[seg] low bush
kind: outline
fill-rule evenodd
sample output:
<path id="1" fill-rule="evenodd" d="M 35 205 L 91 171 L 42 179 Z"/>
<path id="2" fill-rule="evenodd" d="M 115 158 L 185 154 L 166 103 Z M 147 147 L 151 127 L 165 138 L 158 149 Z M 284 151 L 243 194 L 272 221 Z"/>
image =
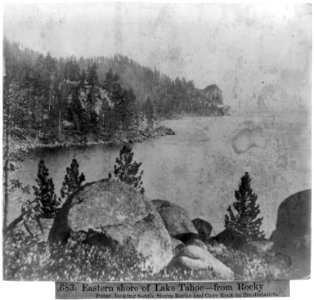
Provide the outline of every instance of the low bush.
<path id="1" fill-rule="evenodd" d="M 131 246 L 129 249 L 121 248 L 114 251 L 107 248 L 101 248 L 78 242 L 73 239 L 69 239 L 69 241 L 65 246 L 61 245 L 55 245 L 49 246 L 47 242 L 41 242 L 35 237 L 30 237 L 21 231 L 15 231 L 4 243 L 4 278 L 7 280 L 54 280 L 77 281 L 113 281 L 111 280 L 120 281 L 138 280 L 149 275 L 144 269 L 144 260 Z"/>
<path id="2" fill-rule="evenodd" d="M 271 251 L 265 252 L 264 253 L 251 251 L 246 252 L 226 246 L 222 244 L 216 244 L 214 245 L 207 245 L 208 249 L 213 255 L 227 266 L 234 272 L 236 280 L 245 280 L 249 281 L 254 280 L 282 279 L 287 278 L 289 271 L 289 267 L 284 264 L 280 264 L 280 259 L 276 253 Z"/>
<path id="3" fill-rule="evenodd" d="M 150 270 L 145 269 L 145 258 L 138 254 L 132 246 L 126 247 L 119 247 L 115 249 L 104 248 L 89 245 L 80 241 L 74 237 L 69 238 L 67 245 L 55 245 L 49 246 L 47 242 L 40 241 L 36 236 L 31 237 L 22 230 L 15 230 L 4 242 L 4 254 L 3 258 L 4 280 L 34 280 L 57 281 L 132 281 L 155 280 L 165 281 L 172 280 L 197 280 L 214 279 L 214 273 L 209 274 L 209 270 L 205 275 L 202 271 L 173 269 L 169 270 L 166 268 L 157 274 L 153 274 Z"/>

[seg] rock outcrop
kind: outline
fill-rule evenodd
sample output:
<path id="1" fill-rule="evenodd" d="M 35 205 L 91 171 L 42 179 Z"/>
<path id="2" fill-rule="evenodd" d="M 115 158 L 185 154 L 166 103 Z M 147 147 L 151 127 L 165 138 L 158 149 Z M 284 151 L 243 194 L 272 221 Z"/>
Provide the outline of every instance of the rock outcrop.
<path id="1" fill-rule="evenodd" d="M 246 240 L 240 235 L 236 233 L 236 232 L 229 229 L 224 229 L 224 230 L 215 236 L 209 239 L 209 243 L 213 243 L 224 244 L 225 246 L 229 246 L 234 248 L 237 249 L 243 246 L 246 242 Z"/>
<path id="2" fill-rule="evenodd" d="M 183 247 L 184 247 L 184 243 L 181 241 L 177 239 L 173 238 L 171 238 L 172 247 L 173 255 L 177 254 L 179 250 Z"/>
<path id="3" fill-rule="evenodd" d="M 49 243 L 58 242 L 66 243 L 71 232 L 83 232 L 88 233 L 88 237 L 84 242 L 105 247 L 115 245 L 125 246 L 132 245 L 136 251 L 146 258 L 146 267 L 154 272 L 157 272 L 169 263 L 172 257 L 171 239 L 167 231 L 159 214 L 152 203 L 146 199 L 144 195 L 135 191 L 132 187 L 120 182 L 114 181 L 103 180 L 84 185 L 77 193 L 68 198 L 56 217 L 52 228 L 49 235 Z"/>
<path id="4" fill-rule="evenodd" d="M 190 220 L 188 213 L 185 209 L 179 206 L 168 201 L 164 200 L 156 199 L 158 200 L 152 200 L 152 202 L 156 208 L 160 215 L 163 221 L 165 226 L 169 233 L 171 237 L 175 238 L 185 243 L 189 240 L 198 237 L 198 232 L 193 224 Z"/>
<path id="5" fill-rule="evenodd" d="M 199 234 L 200 239 L 204 242 L 207 242 L 211 235 L 212 231 L 212 227 L 210 223 L 202 219 L 198 218 L 194 219 L 193 218 L 192 222 Z"/>
<path id="6" fill-rule="evenodd" d="M 213 256 L 207 249 L 205 244 L 198 240 L 194 240 L 193 243 L 181 248 L 174 257 L 169 264 L 167 268 L 169 270 L 175 270 L 186 271 L 192 270 L 196 271 L 201 272 L 203 278 L 209 280 L 211 279 L 232 280 L 234 279 L 234 275 L 232 271 L 225 265 L 220 261 Z"/>
<path id="7" fill-rule="evenodd" d="M 215 84 L 213 84 L 208 86 L 202 90 L 203 93 L 210 103 L 211 103 L 216 106 L 218 105 L 222 105 L 223 103 L 223 98 L 221 89 Z"/>
<path id="8" fill-rule="evenodd" d="M 291 269 L 292 271 L 291 278 L 300 278 L 309 276 L 310 272 L 311 235 L 311 190 L 304 190 L 290 196 L 281 203 L 278 209 L 276 228 L 272 234 L 270 239 L 274 242 L 274 250 L 289 256 L 292 261 Z"/>

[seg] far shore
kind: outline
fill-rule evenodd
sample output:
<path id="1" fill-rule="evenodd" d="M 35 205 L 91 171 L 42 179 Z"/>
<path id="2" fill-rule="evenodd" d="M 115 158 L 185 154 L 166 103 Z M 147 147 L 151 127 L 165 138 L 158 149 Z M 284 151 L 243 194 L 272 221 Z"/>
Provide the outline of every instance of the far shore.
<path id="1" fill-rule="evenodd" d="M 12 138 L 9 144 L 9 152 L 11 157 L 10 161 L 20 161 L 24 159 L 30 152 L 38 150 L 66 148 L 77 147 L 82 147 L 98 145 L 109 145 L 121 146 L 125 144 L 134 143 L 140 143 L 148 139 L 155 138 L 167 135 L 173 135 L 176 133 L 170 128 L 163 125 L 151 129 L 139 130 L 136 132 L 123 133 L 112 138 L 107 140 L 103 139 L 101 135 L 95 135 L 87 137 L 79 136 L 76 138 L 72 138 L 72 141 L 68 141 L 62 142 L 57 141 L 48 143 L 38 142 L 33 142 L 26 137 L 23 139 Z"/>

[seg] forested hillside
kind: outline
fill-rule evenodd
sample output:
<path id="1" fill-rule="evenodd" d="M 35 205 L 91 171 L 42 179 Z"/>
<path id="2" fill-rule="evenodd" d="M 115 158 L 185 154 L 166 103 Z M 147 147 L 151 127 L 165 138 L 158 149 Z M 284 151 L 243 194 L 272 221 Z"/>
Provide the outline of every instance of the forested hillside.
<path id="1" fill-rule="evenodd" d="M 4 39 L 4 56 L 5 68 L 4 91 L 4 117 L 5 125 L 10 125 L 15 133 L 33 136 L 42 141 L 57 142 L 68 136 L 77 135 L 84 140 L 91 134 L 97 135 L 104 140 L 109 140 L 117 134 L 135 131 L 144 126 L 151 129 L 156 118 L 168 118 L 178 114 L 221 115 L 225 114 L 226 110 L 223 105 L 222 94 L 218 86 L 212 85 L 203 90 L 196 89 L 192 81 L 187 81 L 183 78 L 173 80 L 157 71 L 142 66 L 126 57 L 117 55 L 112 58 L 99 57 L 87 58 L 54 58 L 49 53 L 45 55 L 36 52 Z"/>

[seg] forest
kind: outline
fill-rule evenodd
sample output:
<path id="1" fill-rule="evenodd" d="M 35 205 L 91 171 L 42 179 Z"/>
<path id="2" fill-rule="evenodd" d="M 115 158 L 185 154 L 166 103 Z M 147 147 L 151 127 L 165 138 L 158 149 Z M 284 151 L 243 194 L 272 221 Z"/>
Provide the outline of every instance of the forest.
<path id="1" fill-rule="evenodd" d="M 44 55 L 4 38 L 4 59 L 5 71 L 3 93 L 4 91 L 4 125 L 11 127 L 11 135 L 30 136 L 45 143 L 52 143 L 59 142 L 69 136 L 77 136 L 84 141 L 88 135 L 95 134 L 105 141 L 122 132 L 133 132 L 138 130 L 144 123 L 148 128 L 153 126 L 155 120 L 159 119 L 172 118 L 179 115 L 225 115 L 229 109 L 223 106 L 222 92 L 217 85 L 211 85 L 203 90 L 195 88 L 193 81 L 188 81 L 184 78 L 177 78 L 173 80 L 156 70 L 144 67 L 127 57 L 116 55 L 112 57 L 94 57 L 88 58 L 64 57 L 54 58 L 48 53 Z"/>

